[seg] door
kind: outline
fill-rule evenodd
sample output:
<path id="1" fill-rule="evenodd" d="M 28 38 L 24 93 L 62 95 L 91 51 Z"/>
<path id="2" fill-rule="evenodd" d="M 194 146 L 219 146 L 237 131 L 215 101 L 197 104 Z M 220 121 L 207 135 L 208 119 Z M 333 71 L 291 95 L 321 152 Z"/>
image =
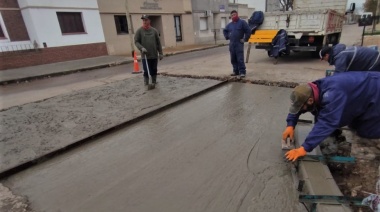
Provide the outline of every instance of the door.
<path id="1" fill-rule="evenodd" d="M 175 25 L 174 28 L 175 26 L 176 41 L 182 41 L 181 23 L 181 16 L 174 16 L 174 21 Z"/>

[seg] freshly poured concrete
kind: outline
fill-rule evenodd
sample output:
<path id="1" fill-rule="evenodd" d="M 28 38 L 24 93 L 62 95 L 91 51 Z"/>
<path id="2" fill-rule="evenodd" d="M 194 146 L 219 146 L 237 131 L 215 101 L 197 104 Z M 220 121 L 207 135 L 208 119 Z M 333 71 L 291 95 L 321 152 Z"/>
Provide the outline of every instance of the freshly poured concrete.
<path id="1" fill-rule="evenodd" d="M 215 90 L 114 133 L 106 136 L 79 148 L 13 176 L 2 183 L 12 189 L 15 194 L 28 196 L 32 209 L 39 211 L 163 211 L 167 212 L 192 211 L 300 211 L 299 205 L 289 168 L 283 161 L 280 139 L 281 133 L 284 128 L 288 107 L 290 89 L 237 83 L 231 83 Z"/>
<path id="2" fill-rule="evenodd" d="M 115 82 L 104 85 L 68 93 L 34 102 L 5 109 L 0 111 L 0 128 L 2 129 L 0 141 L 0 173 L 41 157 L 52 152 L 59 150 L 91 136 L 139 117 L 215 86 L 223 82 L 214 80 L 164 77 L 158 76 L 158 84 L 154 90 L 147 91 L 143 84 L 143 78 L 141 75 L 133 78 Z"/>

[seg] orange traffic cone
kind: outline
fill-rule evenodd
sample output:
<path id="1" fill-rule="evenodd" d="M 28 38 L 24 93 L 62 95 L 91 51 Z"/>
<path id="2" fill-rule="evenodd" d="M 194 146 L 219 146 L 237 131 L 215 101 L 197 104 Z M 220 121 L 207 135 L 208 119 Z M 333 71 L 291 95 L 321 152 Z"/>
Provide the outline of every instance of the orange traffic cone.
<path id="1" fill-rule="evenodd" d="M 131 73 L 134 74 L 142 73 L 143 72 L 139 70 L 139 66 L 137 58 L 136 51 L 134 51 L 134 71 Z"/>

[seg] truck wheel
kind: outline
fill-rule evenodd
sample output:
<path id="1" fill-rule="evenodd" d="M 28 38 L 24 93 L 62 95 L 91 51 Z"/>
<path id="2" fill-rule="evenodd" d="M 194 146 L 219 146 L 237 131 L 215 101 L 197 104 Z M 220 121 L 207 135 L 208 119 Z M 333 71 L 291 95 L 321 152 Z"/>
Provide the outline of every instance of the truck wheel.
<path id="1" fill-rule="evenodd" d="M 312 52 L 312 54 L 313 58 L 317 58 L 320 59 L 320 57 L 319 53 L 322 48 L 323 47 L 317 47 L 316 51 Z"/>

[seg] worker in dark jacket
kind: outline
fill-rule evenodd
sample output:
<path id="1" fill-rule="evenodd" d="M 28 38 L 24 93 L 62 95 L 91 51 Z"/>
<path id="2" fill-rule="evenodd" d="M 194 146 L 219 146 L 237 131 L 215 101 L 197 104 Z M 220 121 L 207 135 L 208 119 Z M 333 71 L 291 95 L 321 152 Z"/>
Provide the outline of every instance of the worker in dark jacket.
<path id="1" fill-rule="evenodd" d="M 324 47 L 320 52 L 320 56 L 321 60 L 324 60 L 335 66 L 335 73 L 350 71 L 380 71 L 380 55 L 378 51 L 374 49 L 366 47 L 353 46 L 347 47 L 343 44 L 338 44 L 332 47 Z"/>
<path id="2" fill-rule="evenodd" d="M 286 154 L 288 160 L 294 161 L 299 157 L 306 155 L 306 152 L 310 152 L 337 129 L 344 126 L 348 126 L 355 131 L 357 135 L 363 138 L 374 139 L 380 138 L 380 72 L 346 72 L 318 80 L 311 83 L 300 85 L 295 88 L 291 94 L 290 98 L 292 103 L 287 119 L 287 126 L 283 134 L 283 140 L 289 137 L 293 140 L 294 129 L 301 114 L 306 112 L 310 112 L 315 116 L 316 122 L 313 128 L 300 148 L 288 151 Z"/>
<path id="3" fill-rule="evenodd" d="M 142 57 L 142 61 L 144 72 L 144 84 L 147 85 L 149 84 L 148 67 L 152 79 L 152 83 L 156 85 L 158 59 L 163 60 L 163 53 L 161 44 L 158 31 L 150 25 L 151 21 L 149 15 L 142 15 L 143 26 L 138 29 L 135 34 L 134 38 L 136 47 L 141 51 Z"/>
<path id="4" fill-rule="evenodd" d="M 248 40 L 251 34 L 251 30 L 245 20 L 240 19 L 236 10 L 231 11 L 231 17 L 232 21 L 227 25 L 223 31 L 224 36 L 226 40 L 230 40 L 229 47 L 231 62 L 233 68 L 233 72 L 230 76 L 238 76 L 242 78 L 246 77 L 246 67 L 244 61 L 244 42 Z"/>

